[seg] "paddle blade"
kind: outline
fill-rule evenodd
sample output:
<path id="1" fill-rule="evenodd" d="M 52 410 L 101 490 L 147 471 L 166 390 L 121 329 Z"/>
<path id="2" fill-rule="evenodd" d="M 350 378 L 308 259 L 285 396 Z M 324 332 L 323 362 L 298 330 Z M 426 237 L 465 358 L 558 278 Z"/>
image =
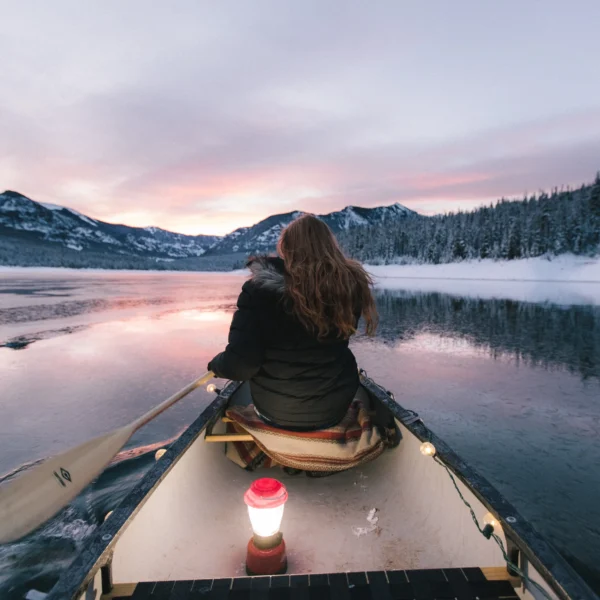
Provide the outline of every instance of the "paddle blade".
<path id="1" fill-rule="evenodd" d="M 82 491 L 106 466 L 124 445 L 133 433 L 132 426 L 127 426 L 116 431 L 97 437 L 59 455 L 48 459 L 15 479 L 0 486 L 0 544 L 13 542 L 34 530 L 57 513 Z"/>

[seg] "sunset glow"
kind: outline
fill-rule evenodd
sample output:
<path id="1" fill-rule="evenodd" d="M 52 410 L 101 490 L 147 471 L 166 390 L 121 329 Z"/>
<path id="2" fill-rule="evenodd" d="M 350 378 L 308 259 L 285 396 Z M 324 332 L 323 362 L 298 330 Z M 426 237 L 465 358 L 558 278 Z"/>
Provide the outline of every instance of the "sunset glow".
<path id="1" fill-rule="evenodd" d="M 600 81 L 594 75 L 590 57 L 600 56 L 600 41 L 595 24 L 600 21 L 600 3 L 587 0 L 576 10 L 564 3 L 550 2 L 541 20 L 537 3 L 483 3 L 472 0 L 412 4 L 384 1 L 377 10 L 364 3 L 329 2 L 283 3 L 266 0 L 251 4 L 177 2 L 177 9 L 134 1 L 119 5 L 93 2 L 74 12 L 70 3 L 60 1 L 31 8 L 17 3 L 1 10 L 0 54 L 3 67 L 3 92 L 0 99 L 0 188 L 17 190 L 35 200 L 66 205 L 98 219 L 138 226 L 151 225 L 190 234 L 224 234 L 276 213 L 300 210 L 323 214 L 351 205 L 370 207 L 397 202 L 424 214 L 471 208 L 506 197 L 590 181 L 600 166 Z"/>

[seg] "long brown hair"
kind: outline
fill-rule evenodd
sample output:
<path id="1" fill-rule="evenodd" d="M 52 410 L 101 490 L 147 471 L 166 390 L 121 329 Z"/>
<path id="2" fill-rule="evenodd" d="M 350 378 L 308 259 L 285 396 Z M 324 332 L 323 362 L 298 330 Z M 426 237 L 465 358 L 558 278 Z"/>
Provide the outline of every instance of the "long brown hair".
<path id="1" fill-rule="evenodd" d="M 377 325 L 377 313 L 371 289 L 373 282 L 370 276 L 359 263 L 344 256 L 330 228 L 322 221 L 313 215 L 305 214 L 291 223 L 282 231 L 278 244 L 278 252 L 283 258 L 286 270 L 286 292 L 291 301 L 293 313 L 306 328 L 315 331 L 320 340 L 335 332 L 340 337 L 347 339 L 356 332 L 355 322 L 359 310 L 365 321 L 367 335 L 373 335 Z"/>

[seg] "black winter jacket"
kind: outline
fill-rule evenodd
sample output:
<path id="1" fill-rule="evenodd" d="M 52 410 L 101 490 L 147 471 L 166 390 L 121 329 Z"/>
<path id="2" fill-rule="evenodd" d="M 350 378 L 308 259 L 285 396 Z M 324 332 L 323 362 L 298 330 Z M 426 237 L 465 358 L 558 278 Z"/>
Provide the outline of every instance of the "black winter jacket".
<path id="1" fill-rule="evenodd" d="M 285 429 L 311 430 L 324 428 L 338 423 L 346 413 L 359 385 L 359 380 L 356 360 L 348 346 L 348 341 L 332 336 L 321 342 L 299 322 L 286 307 L 288 303 L 285 296 L 284 264 L 282 258 L 265 258 L 252 259 L 248 265 L 253 274 L 251 279 L 244 283 L 231 324 L 227 349 L 215 357 L 207 367 L 219 377 L 239 381 L 249 380 L 253 402 L 259 413 L 269 421 Z"/>

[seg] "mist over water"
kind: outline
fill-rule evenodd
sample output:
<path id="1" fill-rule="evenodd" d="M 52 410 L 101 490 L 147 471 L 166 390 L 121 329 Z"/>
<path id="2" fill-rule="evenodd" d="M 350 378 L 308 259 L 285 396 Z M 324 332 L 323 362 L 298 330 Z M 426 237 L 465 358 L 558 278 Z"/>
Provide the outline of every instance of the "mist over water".
<path id="1" fill-rule="evenodd" d="M 600 495 L 600 351 L 600 305 L 540 303 L 437 292 L 416 290 L 413 282 L 404 289 L 378 289 L 380 325 L 376 338 L 357 337 L 351 344 L 363 369 L 393 393 L 401 404 L 420 413 L 428 425 L 491 482 L 549 539 L 596 588 L 600 587 L 596 565 L 600 563 L 600 511 L 595 501 Z M 205 371 L 207 362 L 226 345 L 229 324 L 243 278 L 238 274 L 76 273 L 15 270 L 4 273 L 0 282 L 0 440 L 0 473 L 8 473 L 132 420 Z M 22 599 L 29 588 L 47 592 L 89 535 L 151 465 L 155 449 L 175 436 L 201 412 L 212 396 L 200 389 L 137 433 L 114 464 L 64 512 L 20 543 L 0 547 L 0 597 Z"/>

